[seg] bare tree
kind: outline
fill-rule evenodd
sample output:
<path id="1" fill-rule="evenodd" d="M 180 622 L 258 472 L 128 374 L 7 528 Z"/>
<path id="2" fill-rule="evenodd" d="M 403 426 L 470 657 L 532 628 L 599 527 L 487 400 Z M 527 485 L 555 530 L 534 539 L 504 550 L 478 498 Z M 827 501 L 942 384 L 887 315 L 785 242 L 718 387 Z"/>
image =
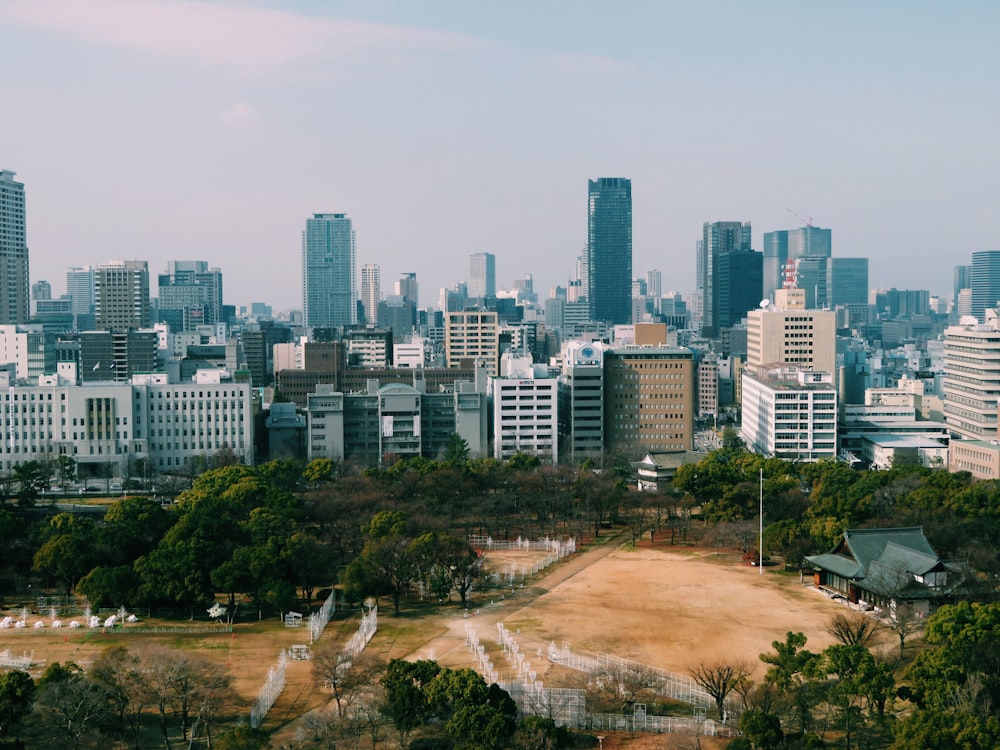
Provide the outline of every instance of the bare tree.
<path id="1" fill-rule="evenodd" d="M 690 668 L 690 673 L 695 682 L 715 701 L 719 718 L 723 721 L 725 714 L 724 706 L 726 699 L 752 672 L 751 666 L 746 661 L 738 661 L 731 664 L 719 662 L 708 663 L 704 662 Z"/>
<path id="2" fill-rule="evenodd" d="M 636 702 L 653 702 L 663 692 L 664 678 L 657 670 L 634 663 L 621 663 L 607 662 L 601 668 L 587 677 L 586 684 L 588 694 L 592 695 L 597 703 L 614 712 L 629 713 Z"/>
<path id="3" fill-rule="evenodd" d="M 143 711 L 153 698 L 142 667 L 140 656 L 123 646 L 115 646 L 107 648 L 95 659 L 90 672 L 90 677 L 107 690 L 110 699 L 118 714 L 122 735 L 131 736 L 134 746 L 138 749 L 140 742 L 139 733 Z"/>
<path id="4" fill-rule="evenodd" d="M 890 618 L 884 622 L 884 626 L 895 633 L 899 641 L 899 657 L 903 656 L 907 637 L 919 632 L 923 629 L 925 622 L 920 612 L 915 608 L 911 602 L 901 601 L 896 603 L 896 607 Z"/>
<path id="5" fill-rule="evenodd" d="M 312 663 L 313 675 L 318 682 L 331 689 L 337 709 L 338 719 L 344 719 L 385 670 L 387 664 L 378 656 L 369 652 L 363 652 L 357 656 L 353 657 L 340 650 L 340 644 L 330 641 L 321 644 L 314 652 Z"/>
<path id="6" fill-rule="evenodd" d="M 868 647 L 876 639 L 881 626 L 875 619 L 859 613 L 853 612 L 849 614 L 836 614 L 827 626 L 826 632 L 832 636 L 843 645 L 858 645 Z"/>

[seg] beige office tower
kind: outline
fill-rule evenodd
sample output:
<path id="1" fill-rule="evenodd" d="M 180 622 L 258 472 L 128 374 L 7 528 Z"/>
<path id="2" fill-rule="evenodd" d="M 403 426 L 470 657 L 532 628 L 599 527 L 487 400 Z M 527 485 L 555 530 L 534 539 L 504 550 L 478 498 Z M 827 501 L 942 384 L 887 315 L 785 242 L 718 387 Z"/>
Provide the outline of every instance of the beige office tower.
<path id="1" fill-rule="evenodd" d="M 805 309 L 805 292 L 799 289 L 780 289 L 775 291 L 775 301 L 774 305 L 762 303 L 762 307 L 749 312 L 747 322 L 747 367 L 751 368 L 782 363 L 829 373 L 836 379 L 836 313 L 831 310 Z"/>

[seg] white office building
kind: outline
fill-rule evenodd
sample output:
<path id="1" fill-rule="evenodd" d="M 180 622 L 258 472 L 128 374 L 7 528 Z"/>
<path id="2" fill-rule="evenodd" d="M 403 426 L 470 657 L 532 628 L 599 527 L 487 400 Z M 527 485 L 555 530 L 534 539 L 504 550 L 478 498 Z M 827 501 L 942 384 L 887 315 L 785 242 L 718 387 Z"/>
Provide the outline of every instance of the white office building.
<path id="1" fill-rule="evenodd" d="M 530 357 L 518 357 L 506 352 L 501 358 L 500 375 L 492 380 L 494 443 L 494 457 L 505 461 L 517 453 L 534 455 L 544 462 L 554 464 L 558 463 L 558 379 L 547 375 L 547 366 L 533 365 Z"/>
<path id="2" fill-rule="evenodd" d="M 743 415 L 740 435 L 748 449 L 765 456 L 797 461 L 814 461 L 837 458 L 837 394 L 831 373 L 781 364 L 744 369 L 742 380 Z"/>

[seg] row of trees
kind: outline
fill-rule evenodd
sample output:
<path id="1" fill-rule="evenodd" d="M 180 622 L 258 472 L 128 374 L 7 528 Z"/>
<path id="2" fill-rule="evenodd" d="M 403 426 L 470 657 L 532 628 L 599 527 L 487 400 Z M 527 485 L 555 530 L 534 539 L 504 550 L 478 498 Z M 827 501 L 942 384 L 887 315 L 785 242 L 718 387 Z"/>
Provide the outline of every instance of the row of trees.
<path id="1" fill-rule="evenodd" d="M 228 720 L 241 703 L 232 689 L 232 678 L 225 669 L 208 658 L 183 651 L 158 647 L 134 651 L 120 645 L 106 649 L 86 672 L 73 663 L 49 665 L 36 683 L 27 672 L 16 670 L 0 673 L 0 740 L 22 742 L 27 748 L 100 748 L 148 746 L 147 732 L 153 727 L 168 750 L 174 741 L 183 747 L 198 741 L 220 750 L 251 747 L 239 741 L 240 733 L 215 732 L 221 716 Z"/>

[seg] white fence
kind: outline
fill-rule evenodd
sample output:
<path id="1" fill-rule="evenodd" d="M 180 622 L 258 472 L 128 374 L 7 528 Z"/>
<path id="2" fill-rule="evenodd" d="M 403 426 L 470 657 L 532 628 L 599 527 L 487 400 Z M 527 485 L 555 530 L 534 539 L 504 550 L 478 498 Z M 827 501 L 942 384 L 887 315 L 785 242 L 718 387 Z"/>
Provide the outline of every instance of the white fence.
<path id="1" fill-rule="evenodd" d="M 713 705 L 714 701 L 690 676 L 678 674 L 599 651 L 596 657 L 589 657 L 573 653 L 568 644 L 564 643 L 561 649 L 551 642 L 548 657 L 550 661 L 574 670 L 592 674 L 604 672 L 617 673 L 632 673 L 641 676 L 645 679 L 655 680 L 657 694 L 701 708 Z"/>
<path id="2" fill-rule="evenodd" d="M 377 607 L 372 607 L 362 618 L 358 629 L 351 638 L 345 647 L 344 652 L 354 657 L 361 653 L 370 641 L 377 631 L 378 621 L 378 611 Z"/>
<path id="3" fill-rule="evenodd" d="M 259 727 L 267 713 L 274 704 L 285 686 L 285 676 L 288 657 L 286 652 L 282 650 L 275 665 L 270 668 L 264 683 L 250 712 L 250 726 L 255 729 Z"/>
<path id="4" fill-rule="evenodd" d="M 735 733 L 729 727 L 709 719 L 694 717 L 681 717 L 648 715 L 643 711 L 636 711 L 633 715 L 621 714 L 595 714 L 591 716 L 590 726 L 591 730 L 607 730 L 631 732 L 641 731 L 659 733 L 678 733 L 702 736 L 731 736 Z"/>
<path id="5" fill-rule="evenodd" d="M 322 633 L 332 616 L 335 610 L 335 605 L 336 589 L 334 589 L 322 606 L 317 612 L 310 615 L 309 620 L 309 624 L 311 643 L 315 643 L 320 637 Z"/>
<path id="6" fill-rule="evenodd" d="M 475 535 L 469 535 L 468 540 L 473 547 L 487 551 L 544 551 L 557 552 L 560 548 L 571 547 L 571 551 L 576 551 L 575 539 L 571 538 L 564 540 L 548 538 L 537 540 L 530 540 L 519 537 L 515 540 L 494 540 L 491 536 Z"/>
<path id="7" fill-rule="evenodd" d="M 470 623 L 466 623 L 467 644 L 472 652 L 474 663 L 489 683 L 496 683 L 510 695 L 523 715 L 533 715 L 552 719 L 557 725 L 582 728 L 586 725 L 586 694 L 584 690 L 572 689 L 546 688 L 520 648 L 513 634 L 501 622 L 497 624 L 499 643 L 507 660 L 515 669 L 515 676 L 510 680 L 501 680 L 488 652 Z"/>
<path id="8" fill-rule="evenodd" d="M 26 671 L 30 669 L 34 663 L 33 658 L 33 651 L 30 655 L 14 656 L 10 650 L 0 651 L 0 667 L 5 668 Z"/>

